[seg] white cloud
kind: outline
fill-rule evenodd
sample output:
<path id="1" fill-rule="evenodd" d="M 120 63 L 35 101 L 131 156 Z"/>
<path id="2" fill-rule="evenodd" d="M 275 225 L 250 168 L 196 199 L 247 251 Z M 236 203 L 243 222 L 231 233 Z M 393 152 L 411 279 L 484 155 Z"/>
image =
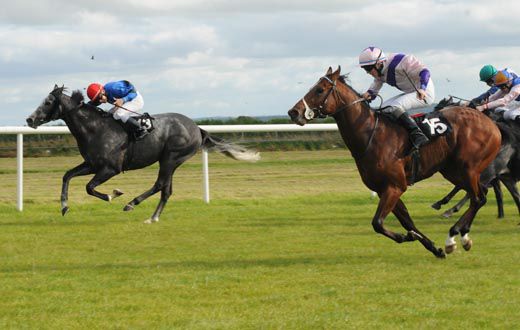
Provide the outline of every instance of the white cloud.
<path id="1" fill-rule="evenodd" d="M 0 16 L 0 116 L 12 119 L 11 113 L 21 113 L 16 124 L 22 123 L 26 110 L 34 108 L 56 83 L 80 90 L 93 81 L 104 82 L 119 79 L 129 79 L 142 91 L 149 112 L 178 111 L 193 117 L 239 115 L 284 114 L 330 66 L 342 65 L 342 73 L 351 72 L 352 87 L 363 92 L 372 80 L 356 64 L 360 50 L 369 45 L 377 45 L 389 52 L 414 53 L 431 69 L 437 92 L 437 99 L 449 93 L 471 97 L 486 87 L 477 80 L 479 67 L 487 63 L 520 69 L 515 56 L 519 50 L 516 41 L 520 26 L 513 24 L 520 9 L 520 3 L 498 0 L 491 3 L 483 0 L 441 1 L 436 0 L 385 2 L 373 0 L 362 1 L 258 0 L 247 1 L 229 0 L 146 0 L 87 1 L 43 0 L 35 2 L 23 0 L 5 2 Z M 385 98 L 396 94 L 397 90 L 387 86 L 382 91 Z"/>

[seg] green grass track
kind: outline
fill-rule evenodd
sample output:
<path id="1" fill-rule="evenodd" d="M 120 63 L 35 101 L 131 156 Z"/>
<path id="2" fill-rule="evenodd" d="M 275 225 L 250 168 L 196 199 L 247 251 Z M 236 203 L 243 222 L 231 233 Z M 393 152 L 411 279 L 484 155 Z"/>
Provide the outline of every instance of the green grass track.
<path id="1" fill-rule="evenodd" d="M 126 194 L 109 204 L 86 194 L 85 185 L 90 176 L 72 179 L 69 197 L 70 213 L 61 217 L 59 198 L 62 174 L 82 161 L 77 157 L 25 158 L 25 211 L 16 211 L 16 158 L 0 158 L 0 329 L 441 329 L 515 329 L 520 325 L 520 221 L 511 197 L 505 193 L 505 219 L 497 221 L 494 195 L 490 194 L 488 204 L 478 214 L 472 228 L 473 249 L 467 253 L 460 248 L 443 260 L 437 259 L 418 242 L 398 244 L 374 232 L 370 223 L 378 203 L 360 181 L 354 162 L 345 150 L 322 151 L 264 152 L 262 161 L 252 164 L 234 161 L 217 154 L 210 154 L 211 204 L 202 203 L 202 173 L 199 154 L 179 169 L 174 178 L 174 192 L 158 224 L 148 225 L 141 223 L 151 215 L 158 201 L 157 194 L 129 212 L 121 211 L 126 202 L 150 187 L 157 176 L 157 166 L 121 174 L 98 188 L 105 193 L 119 187 Z M 454 219 L 443 219 L 429 205 L 451 189 L 451 185 L 437 175 L 410 188 L 403 198 L 417 226 L 441 248 Z M 385 222 L 394 231 L 405 232 L 391 215 Z"/>

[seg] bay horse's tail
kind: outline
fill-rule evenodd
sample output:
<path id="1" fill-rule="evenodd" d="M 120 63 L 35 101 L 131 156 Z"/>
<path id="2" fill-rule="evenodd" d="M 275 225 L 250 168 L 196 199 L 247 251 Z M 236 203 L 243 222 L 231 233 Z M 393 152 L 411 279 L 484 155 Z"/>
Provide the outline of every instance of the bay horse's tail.
<path id="1" fill-rule="evenodd" d="M 224 141 L 224 140 L 214 136 L 211 136 L 206 130 L 200 129 L 202 137 L 202 148 L 209 150 L 215 150 L 226 155 L 227 156 L 237 160 L 240 160 L 254 162 L 260 160 L 260 155 L 258 152 L 249 150 L 241 146 Z"/>

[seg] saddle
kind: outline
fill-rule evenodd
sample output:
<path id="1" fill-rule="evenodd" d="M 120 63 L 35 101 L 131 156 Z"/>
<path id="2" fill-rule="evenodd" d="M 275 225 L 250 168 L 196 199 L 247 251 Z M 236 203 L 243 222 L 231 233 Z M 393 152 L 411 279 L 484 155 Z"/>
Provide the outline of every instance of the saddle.
<path id="1" fill-rule="evenodd" d="M 418 113 L 411 116 L 415 121 L 421 130 L 430 140 L 449 134 L 452 130 L 452 126 L 443 115 L 442 112 L 435 111 L 430 113 Z"/>
<path id="2" fill-rule="evenodd" d="M 410 116 L 417 124 L 421 130 L 430 140 L 446 135 L 451 132 L 452 128 L 451 125 L 443 115 L 441 112 L 434 111 L 429 113 L 417 113 Z M 379 111 L 376 111 L 376 115 L 382 116 L 386 118 L 390 121 L 399 125 L 400 125 L 397 120 L 393 115 Z"/>

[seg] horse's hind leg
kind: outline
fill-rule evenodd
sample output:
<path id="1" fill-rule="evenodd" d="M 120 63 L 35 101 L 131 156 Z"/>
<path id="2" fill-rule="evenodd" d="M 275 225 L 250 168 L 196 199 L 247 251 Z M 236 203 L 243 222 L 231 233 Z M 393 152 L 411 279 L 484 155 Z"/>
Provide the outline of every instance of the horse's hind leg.
<path id="1" fill-rule="evenodd" d="M 437 210 L 440 210 L 443 204 L 444 205 L 446 204 L 462 189 L 457 186 L 455 186 L 447 195 L 440 200 L 432 204 L 431 207 Z"/>
<path id="2" fill-rule="evenodd" d="M 172 175 L 174 171 L 182 162 L 178 163 L 175 163 L 174 166 L 161 163 L 159 171 L 158 176 L 154 184 L 151 188 L 140 195 L 136 197 L 125 206 L 123 210 L 126 211 L 130 211 L 134 209 L 134 207 L 149 197 L 162 190 L 166 187 L 171 186 Z"/>
<path id="3" fill-rule="evenodd" d="M 85 162 L 81 164 L 66 172 L 63 177 L 62 182 L 61 201 L 62 213 L 63 217 L 67 212 L 69 210 L 68 205 L 68 190 L 70 181 L 73 177 L 91 174 L 93 172 L 90 166 Z"/>
<path id="4" fill-rule="evenodd" d="M 516 182 L 513 178 L 507 177 L 500 177 L 501 180 L 504 184 L 510 193 L 517 207 L 519 213 L 520 215 L 520 195 L 518 191 L 516 186 Z"/>
<path id="5" fill-rule="evenodd" d="M 410 241 L 419 240 L 423 246 L 434 254 L 438 257 L 444 258 L 446 256 L 441 248 L 437 249 L 432 241 L 417 229 L 413 221 L 410 216 L 406 207 L 403 201 L 400 198 L 397 202 L 393 212 L 401 224 L 408 232 L 405 238 L 405 241 Z"/>
<path id="6" fill-rule="evenodd" d="M 160 202 L 151 218 L 144 222 L 147 223 L 157 222 L 162 211 L 172 191 L 172 177 L 175 170 L 195 153 L 197 149 L 193 149 L 187 154 L 181 155 L 179 159 L 179 153 L 173 153 L 163 160 L 160 161 L 160 167 L 158 177 L 152 188 L 135 198 L 124 207 L 124 211 L 128 211 L 133 210 L 134 207 L 152 195 L 160 191 L 162 191 Z"/>
<path id="7" fill-rule="evenodd" d="M 469 250 L 472 245 L 472 241 L 469 237 L 469 232 L 474 218 L 479 210 L 486 202 L 486 196 L 487 188 L 481 186 L 478 175 L 476 178 L 471 179 L 471 187 L 468 193 L 470 197 L 470 206 L 468 209 L 450 229 L 449 232 L 445 247 L 447 253 L 453 252 L 456 248 L 455 236 L 460 233 L 461 235 L 461 241 L 465 250 Z"/>
<path id="8" fill-rule="evenodd" d="M 504 218 L 503 197 L 503 195 L 499 179 L 495 177 L 490 183 L 490 184 L 493 188 L 496 198 L 497 207 L 498 211 L 498 218 Z"/>
<path id="9" fill-rule="evenodd" d="M 169 184 L 168 184 L 162 188 L 161 192 L 161 196 L 160 201 L 156 209 L 151 218 L 146 220 L 144 223 L 149 224 L 159 221 L 159 218 L 168 200 L 172 193 L 172 179 L 170 176 Z"/>

